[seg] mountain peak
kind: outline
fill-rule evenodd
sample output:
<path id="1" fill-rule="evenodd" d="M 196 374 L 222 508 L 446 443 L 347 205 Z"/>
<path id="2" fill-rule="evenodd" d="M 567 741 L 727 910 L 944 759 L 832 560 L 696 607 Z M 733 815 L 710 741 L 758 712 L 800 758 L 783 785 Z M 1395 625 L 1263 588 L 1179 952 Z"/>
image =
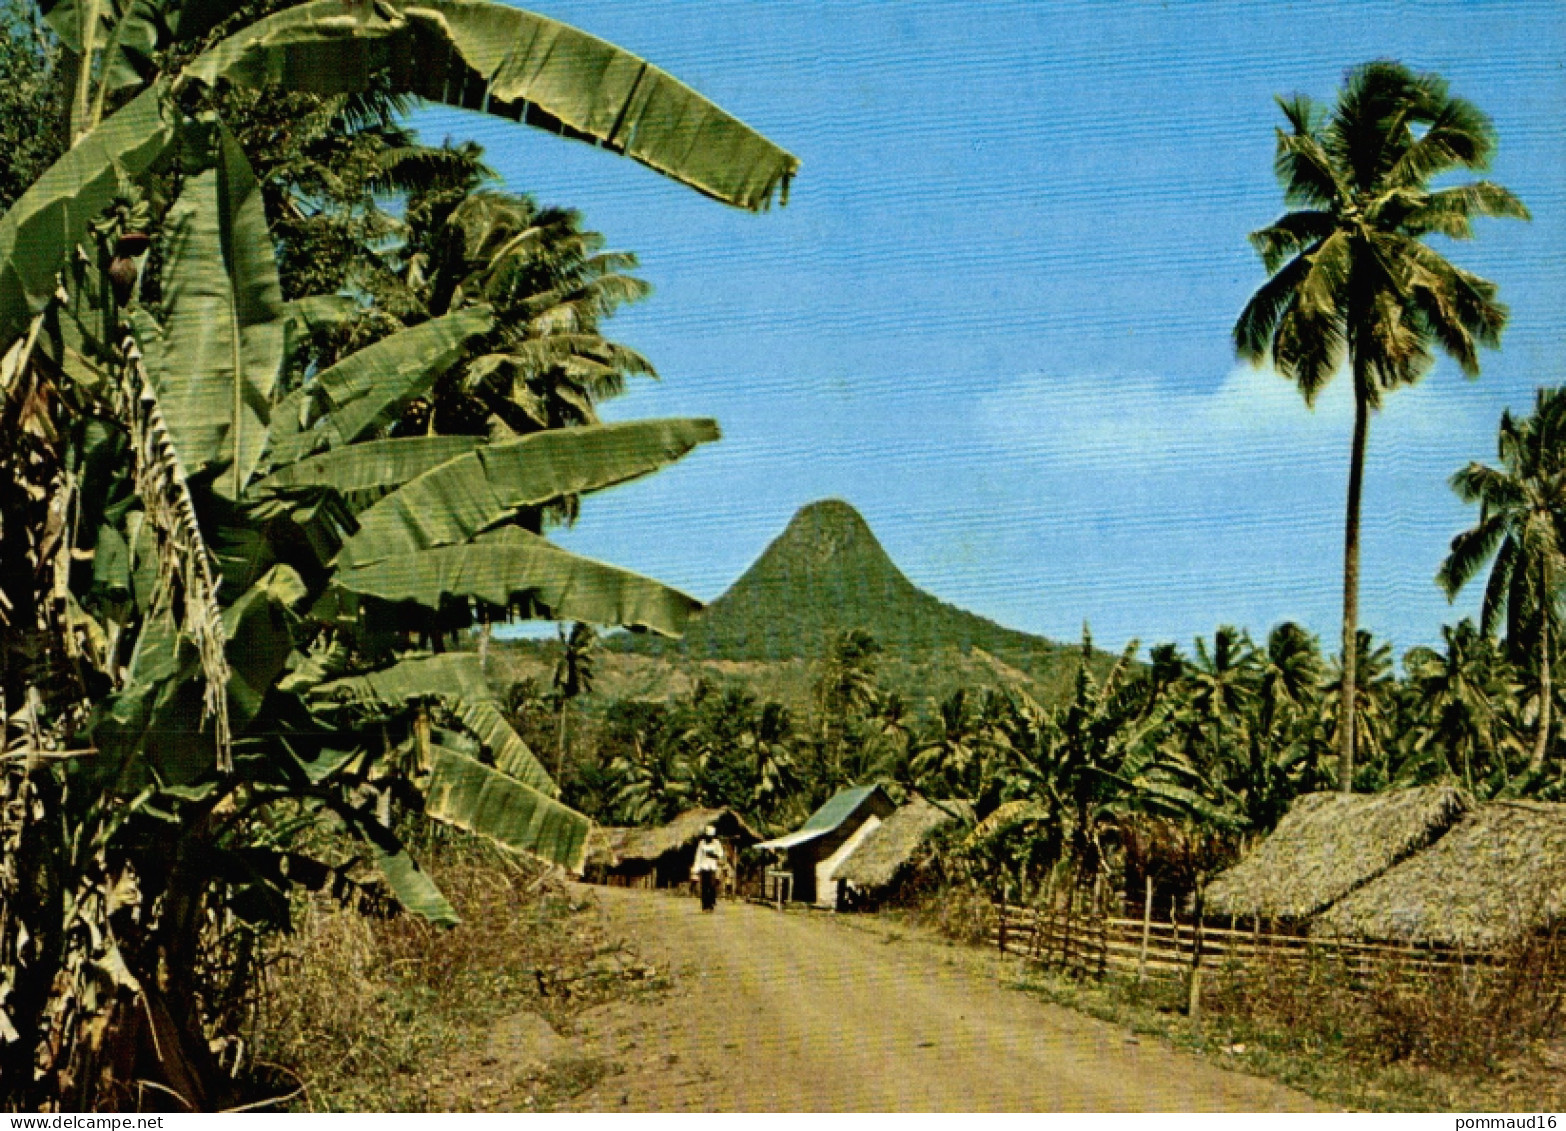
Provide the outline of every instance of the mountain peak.
<path id="1" fill-rule="evenodd" d="M 943 602 L 913 585 L 887 554 L 866 521 L 849 502 L 831 497 L 804 505 L 743 575 L 720 597 L 690 621 L 682 642 L 640 641 L 635 647 L 654 651 L 675 650 L 697 660 L 770 661 L 823 656 L 838 633 L 856 628 L 869 632 L 890 655 L 929 656 L 948 648 L 966 653 L 975 647 L 1031 673 L 1054 668 L 1058 648 L 1043 638 L 1012 630 Z"/>
<path id="2" fill-rule="evenodd" d="M 774 540 L 746 576 L 761 568 L 777 565 L 776 559 L 815 563 L 815 569 L 834 561 L 838 568 L 861 569 L 873 563 L 878 572 L 886 570 L 898 572 L 865 520 L 851 504 L 839 499 L 826 499 L 807 504 L 797 511 L 781 535 Z"/>

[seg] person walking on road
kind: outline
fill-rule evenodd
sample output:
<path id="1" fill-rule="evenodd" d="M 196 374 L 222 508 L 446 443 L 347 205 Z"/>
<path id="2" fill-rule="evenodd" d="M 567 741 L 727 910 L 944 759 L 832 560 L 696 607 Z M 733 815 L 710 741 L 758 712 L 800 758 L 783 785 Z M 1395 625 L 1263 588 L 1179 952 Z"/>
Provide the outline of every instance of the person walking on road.
<path id="1" fill-rule="evenodd" d="M 720 875 L 726 864 L 726 859 L 723 847 L 717 836 L 715 827 L 710 825 L 705 828 L 704 834 L 696 847 L 692 868 L 692 877 L 699 885 L 702 912 L 712 912 L 715 906 Z"/>

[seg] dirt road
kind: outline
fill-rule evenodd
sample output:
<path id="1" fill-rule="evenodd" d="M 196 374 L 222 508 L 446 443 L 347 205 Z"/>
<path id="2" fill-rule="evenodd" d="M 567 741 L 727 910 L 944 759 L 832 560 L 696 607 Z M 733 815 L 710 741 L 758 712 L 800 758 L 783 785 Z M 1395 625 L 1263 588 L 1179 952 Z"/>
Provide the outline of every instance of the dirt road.
<path id="1" fill-rule="evenodd" d="M 575 1040 L 624 1068 L 573 1100 L 579 1110 L 845 1110 L 1022 1111 L 1077 1110 L 1310 1110 L 1310 1098 L 1276 1084 L 1231 1072 L 1000 985 L 1000 956 L 952 946 L 871 920 L 848 922 L 730 902 L 703 916 L 695 900 L 650 892 L 587 887 L 612 927 L 675 977 L 675 990 L 653 1001 L 618 1002 L 579 1017 Z"/>

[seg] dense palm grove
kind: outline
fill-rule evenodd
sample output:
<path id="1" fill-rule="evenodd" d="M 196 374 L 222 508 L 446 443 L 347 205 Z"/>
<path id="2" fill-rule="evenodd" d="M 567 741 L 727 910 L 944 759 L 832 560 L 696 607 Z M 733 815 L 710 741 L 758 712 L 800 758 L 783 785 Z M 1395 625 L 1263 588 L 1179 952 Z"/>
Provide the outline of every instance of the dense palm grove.
<path id="1" fill-rule="evenodd" d="M 1542 391 L 1530 416 L 1502 420 L 1497 464 L 1460 470 L 1453 487 L 1480 512 L 1439 573 L 1450 594 L 1485 575 L 1483 614 L 1400 659 L 1356 625 L 1358 490 L 1367 415 L 1443 350 L 1471 372 L 1506 320 L 1491 285 L 1428 252 L 1423 235 L 1468 236 L 1470 217 L 1526 215 L 1497 185 L 1428 190 L 1432 177 L 1483 165 L 1494 143 L 1485 119 L 1436 80 L 1384 63 L 1355 71 L 1333 116 L 1291 101 L 1278 161 L 1292 213 L 1254 238 L 1272 277 L 1240 319 L 1238 347 L 1297 381 L 1308 399 L 1346 360 L 1357 392 L 1345 579 L 1346 662 L 1296 624 L 1137 651 L 1106 667 L 1085 639 L 1080 673 L 1063 701 L 1041 704 L 1019 689 L 957 692 L 941 703 L 911 704 L 878 684 L 876 640 L 850 628 L 817 665 L 811 704 L 796 710 L 711 683 L 669 703 L 594 699 L 594 625 L 678 634 L 697 603 L 659 583 L 563 552 L 546 538 L 594 492 L 657 470 L 718 435 L 707 419 L 600 423 L 597 406 L 655 367 L 605 334 L 608 318 L 649 289 L 579 214 L 496 189 L 475 145 L 424 146 L 403 121 L 418 100 L 442 101 L 602 145 L 730 205 L 759 211 L 786 187 L 798 161 L 658 70 L 542 17 L 479 2 L 270 4 L 73 0 L 6 7 L 0 39 L 0 206 L 0 928 L 0 1104 L 9 1109 L 228 1105 L 247 1098 L 244 1028 L 267 950 L 307 891 L 380 915 L 397 908 L 449 925 L 455 913 L 408 849 L 429 817 L 576 868 L 590 821 L 652 825 L 694 805 L 730 806 L 772 829 L 791 825 L 842 785 L 872 781 L 974 805 L 959 851 L 982 880 L 1036 885 L 1064 860 L 1086 875 L 1123 867 L 1152 827 L 1205 860 L 1272 826 L 1299 792 L 1455 779 L 1476 796 L 1556 796 L 1562 780 L 1557 680 L 1566 398 Z M 490 624 L 529 617 L 565 623 L 554 678 L 496 697 L 483 672 Z"/>

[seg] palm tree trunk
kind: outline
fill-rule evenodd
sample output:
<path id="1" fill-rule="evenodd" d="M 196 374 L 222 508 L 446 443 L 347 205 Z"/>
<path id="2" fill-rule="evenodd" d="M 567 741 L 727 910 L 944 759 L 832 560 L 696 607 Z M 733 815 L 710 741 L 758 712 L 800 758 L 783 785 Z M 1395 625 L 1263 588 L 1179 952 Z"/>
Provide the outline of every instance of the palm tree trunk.
<path id="1" fill-rule="evenodd" d="M 1367 438 L 1369 409 L 1364 384 L 1365 377 L 1356 358 L 1355 371 L 1355 418 L 1352 442 L 1345 525 L 1342 669 L 1339 713 L 1339 787 L 1342 792 L 1352 792 L 1355 760 L 1357 684 L 1357 613 L 1359 570 L 1359 532 L 1363 471 Z"/>
<path id="2" fill-rule="evenodd" d="M 1528 775 L 1535 775 L 1542 767 L 1546 755 L 1551 725 L 1552 689 L 1549 593 L 1547 587 L 1544 596 L 1545 605 L 1541 622 L 1540 665 L 1539 685 L 1540 701 L 1538 730 L 1528 766 Z M 1544 582 L 1548 587 L 1548 573 L 1546 569 Z"/>
<path id="3" fill-rule="evenodd" d="M 557 758 L 555 774 L 555 782 L 558 788 L 562 781 L 563 763 L 565 754 L 568 700 L 562 699 L 558 716 L 557 735 Z"/>

